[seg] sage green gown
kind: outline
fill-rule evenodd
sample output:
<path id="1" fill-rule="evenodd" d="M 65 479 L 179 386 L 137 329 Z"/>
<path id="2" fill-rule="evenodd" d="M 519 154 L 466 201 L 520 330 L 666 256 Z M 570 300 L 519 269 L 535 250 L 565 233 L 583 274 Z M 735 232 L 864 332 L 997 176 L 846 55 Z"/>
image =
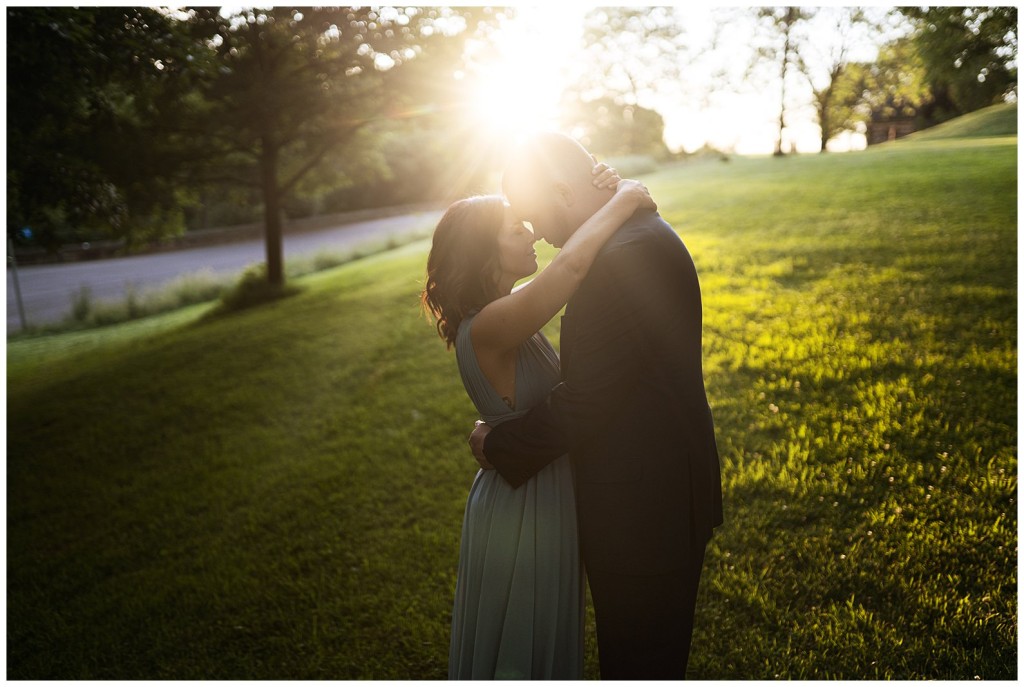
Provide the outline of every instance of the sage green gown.
<path id="1" fill-rule="evenodd" d="M 551 463 L 521 487 L 514 489 L 494 470 L 479 470 L 471 487 L 465 511 L 451 632 L 449 679 L 582 679 L 584 590 L 578 538 L 572 468 L 566 455 Z M 522 414 L 543 400 L 560 379 L 557 353 L 540 332 L 519 347 L 516 369 L 515 408 L 514 412 L 487 381 L 479 367 L 470 338 L 473 315 L 462 322 L 456 339 L 456 353 L 463 382 L 482 419 L 492 426 Z"/>

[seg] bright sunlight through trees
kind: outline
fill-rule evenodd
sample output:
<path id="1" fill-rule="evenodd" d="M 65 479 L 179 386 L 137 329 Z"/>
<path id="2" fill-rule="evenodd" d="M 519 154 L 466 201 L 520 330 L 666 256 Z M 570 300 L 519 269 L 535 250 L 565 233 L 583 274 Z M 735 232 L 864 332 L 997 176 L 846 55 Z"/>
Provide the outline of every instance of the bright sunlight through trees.
<path id="1" fill-rule="evenodd" d="M 582 7 L 570 6 L 530 7 L 517 8 L 515 17 L 506 21 L 496 33 L 491 46 L 476 45 L 472 72 L 464 74 L 469 101 L 468 115 L 472 126 L 482 134 L 515 140 L 533 131 L 558 128 L 559 102 L 566 85 L 565 66 L 578 39 Z"/>

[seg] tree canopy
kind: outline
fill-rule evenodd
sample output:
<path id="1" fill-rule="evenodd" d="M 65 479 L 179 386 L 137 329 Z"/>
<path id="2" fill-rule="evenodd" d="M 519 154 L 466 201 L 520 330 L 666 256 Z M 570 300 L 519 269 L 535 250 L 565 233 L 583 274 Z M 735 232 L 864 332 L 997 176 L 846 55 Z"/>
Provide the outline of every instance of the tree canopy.
<path id="1" fill-rule="evenodd" d="M 664 124 L 662 116 L 650 107 L 652 95 L 667 84 L 676 89 L 681 87 L 684 70 L 691 57 L 684 27 L 672 7 L 598 7 L 585 15 L 582 56 L 575 66 L 572 85 L 563 98 L 563 124 L 580 132 L 587 145 L 606 155 L 647 154 L 664 157 L 668 152 L 663 140 Z"/>
<path id="2" fill-rule="evenodd" d="M 657 111 L 637 105 L 623 103 L 615 98 L 606 96 L 590 100 L 566 99 L 562 120 L 565 130 L 574 132 L 588 149 L 605 156 L 648 155 L 658 159 L 666 158 L 669 152 L 664 142 L 664 119 Z"/>
<path id="3" fill-rule="evenodd" d="M 899 12 L 913 23 L 912 43 L 923 68 L 923 77 L 929 88 L 931 98 L 935 105 L 934 120 L 938 121 L 1003 101 L 1008 94 L 1016 94 L 1017 78 L 1017 8 L 1012 6 L 999 7 L 900 7 Z"/>
<path id="4" fill-rule="evenodd" d="M 215 69 L 207 70 L 189 101 L 183 131 L 200 145 L 192 154 L 206 183 L 230 183 L 259 188 L 262 197 L 267 241 L 268 278 L 273 284 L 284 281 L 281 247 L 282 201 L 302 183 L 323 187 L 370 172 L 376 159 L 367 129 L 398 114 L 397 89 L 387 88 L 388 73 L 417 58 L 431 42 L 445 37 L 435 10 L 366 8 L 278 8 L 250 10 L 226 18 L 215 9 L 194 9 L 189 24 L 194 36 L 208 46 Z"/>
<path id="5" fill-rule="evenodd" d="M 855 90 L 859 98 L 857 105 L 861 119 L 878 121 L 901 118 L 915 118 L 923 114 L 923 108 L 929 101 L 929 90 L 925 78 L 923 66 L 910 38 L 904 37 L 882 46 L 875 62 L 852 64 L 847 72 L 847 81 Z"/>
<path id="6" fill-rule="evenodd" d="M 380 144 L 399 126 L 409 131 L 439 123 L 438 115 L 453 108 L 453 76 L 466 37 L 491 20 L 488 8 L 277 8 L 242 10 L 227 16 L 214 7 L 176 11 L 108 8 L 9 8 L 9 128 L 12 132 L 8 173 L 9 229 L 30 225 L 35 239 L 51 248 L 84 236 L 141 240 L 184 230 L 184 210 L 217 187 L 231 187 L 262 206 L 266 226 L 268 278 L 277 284 L 283 280 L 281 245 L 282 210 L 287 201 L 393 175 L 387 152 L 396 146 Z"/>
<path id="7" fill-rule="evenodd" d="M 160 134 L 189 84 L 187 76 L 193 46 L 175 21 L 161 11 L 145 8 L 18 8 L 7 8 L 8 30 L 8 230 L 30 226 L 36 241 L 48 247 L 88 238 L 124 238 L 140 241 L 150 237 L 183 230 L 180 189 L 173 183 L 174 166 L 181 160 L 172 154 L 171 141 Z"/>

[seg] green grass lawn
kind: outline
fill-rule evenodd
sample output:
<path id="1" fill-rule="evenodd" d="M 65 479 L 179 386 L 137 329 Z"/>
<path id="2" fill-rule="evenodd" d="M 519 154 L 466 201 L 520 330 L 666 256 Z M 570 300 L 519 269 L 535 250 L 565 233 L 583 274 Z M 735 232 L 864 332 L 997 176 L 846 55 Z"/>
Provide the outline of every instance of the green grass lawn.
<path id="1" fill-rule="evenodd" d="M 911 134 L 907 140 L 933 140 L 957 138 L 1003 136 L 1009 135 L 1017 136 L 1018 107 L 1016 103 L 994 105 L 967 114 L 933 127 Z"/>
<path id="2" fill-rule="evenodd" d="M 7 577 L 8 672 L 16 679 L 268 679 L 444 679 L 461 518 L 475 466 L 464 441 L 476 415 L 461 386 L 454 359 L 417 311 L 426 242 L 297 280 L 302 294 L 211 321 L 205 305 L 105 329 L 17 340 L 8 344 Z M 675 167 L 645 179 L 695 257 L 704 292 L 706 376 L 722 457 L 726 518 L 706 556 L 690 670 L 694 678 L 1014 678 L 1017 674 L 1017 144 L 1016 136 L 908 142 L 851 154 L 732 160 Z M 592 618 L 588 626 L 587 677 L 598 677 Z"/>

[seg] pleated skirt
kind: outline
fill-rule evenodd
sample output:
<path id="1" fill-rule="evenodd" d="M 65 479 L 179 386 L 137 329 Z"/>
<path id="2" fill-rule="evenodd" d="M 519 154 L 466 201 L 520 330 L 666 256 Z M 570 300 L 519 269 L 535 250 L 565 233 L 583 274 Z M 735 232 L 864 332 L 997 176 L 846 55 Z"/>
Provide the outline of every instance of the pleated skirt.
<path id="1" fill-rule="evenodd" d="M 480 471 L 475 478 L 467 502 L 463 524 L 457 583 L 452 619 L 449 667 L 449 679 L 582 679 L 584 599 L 583 575 L 579 549 L 572 470 L 567 455 L 553 462 L 516 490 L 494 470 Z"/>

